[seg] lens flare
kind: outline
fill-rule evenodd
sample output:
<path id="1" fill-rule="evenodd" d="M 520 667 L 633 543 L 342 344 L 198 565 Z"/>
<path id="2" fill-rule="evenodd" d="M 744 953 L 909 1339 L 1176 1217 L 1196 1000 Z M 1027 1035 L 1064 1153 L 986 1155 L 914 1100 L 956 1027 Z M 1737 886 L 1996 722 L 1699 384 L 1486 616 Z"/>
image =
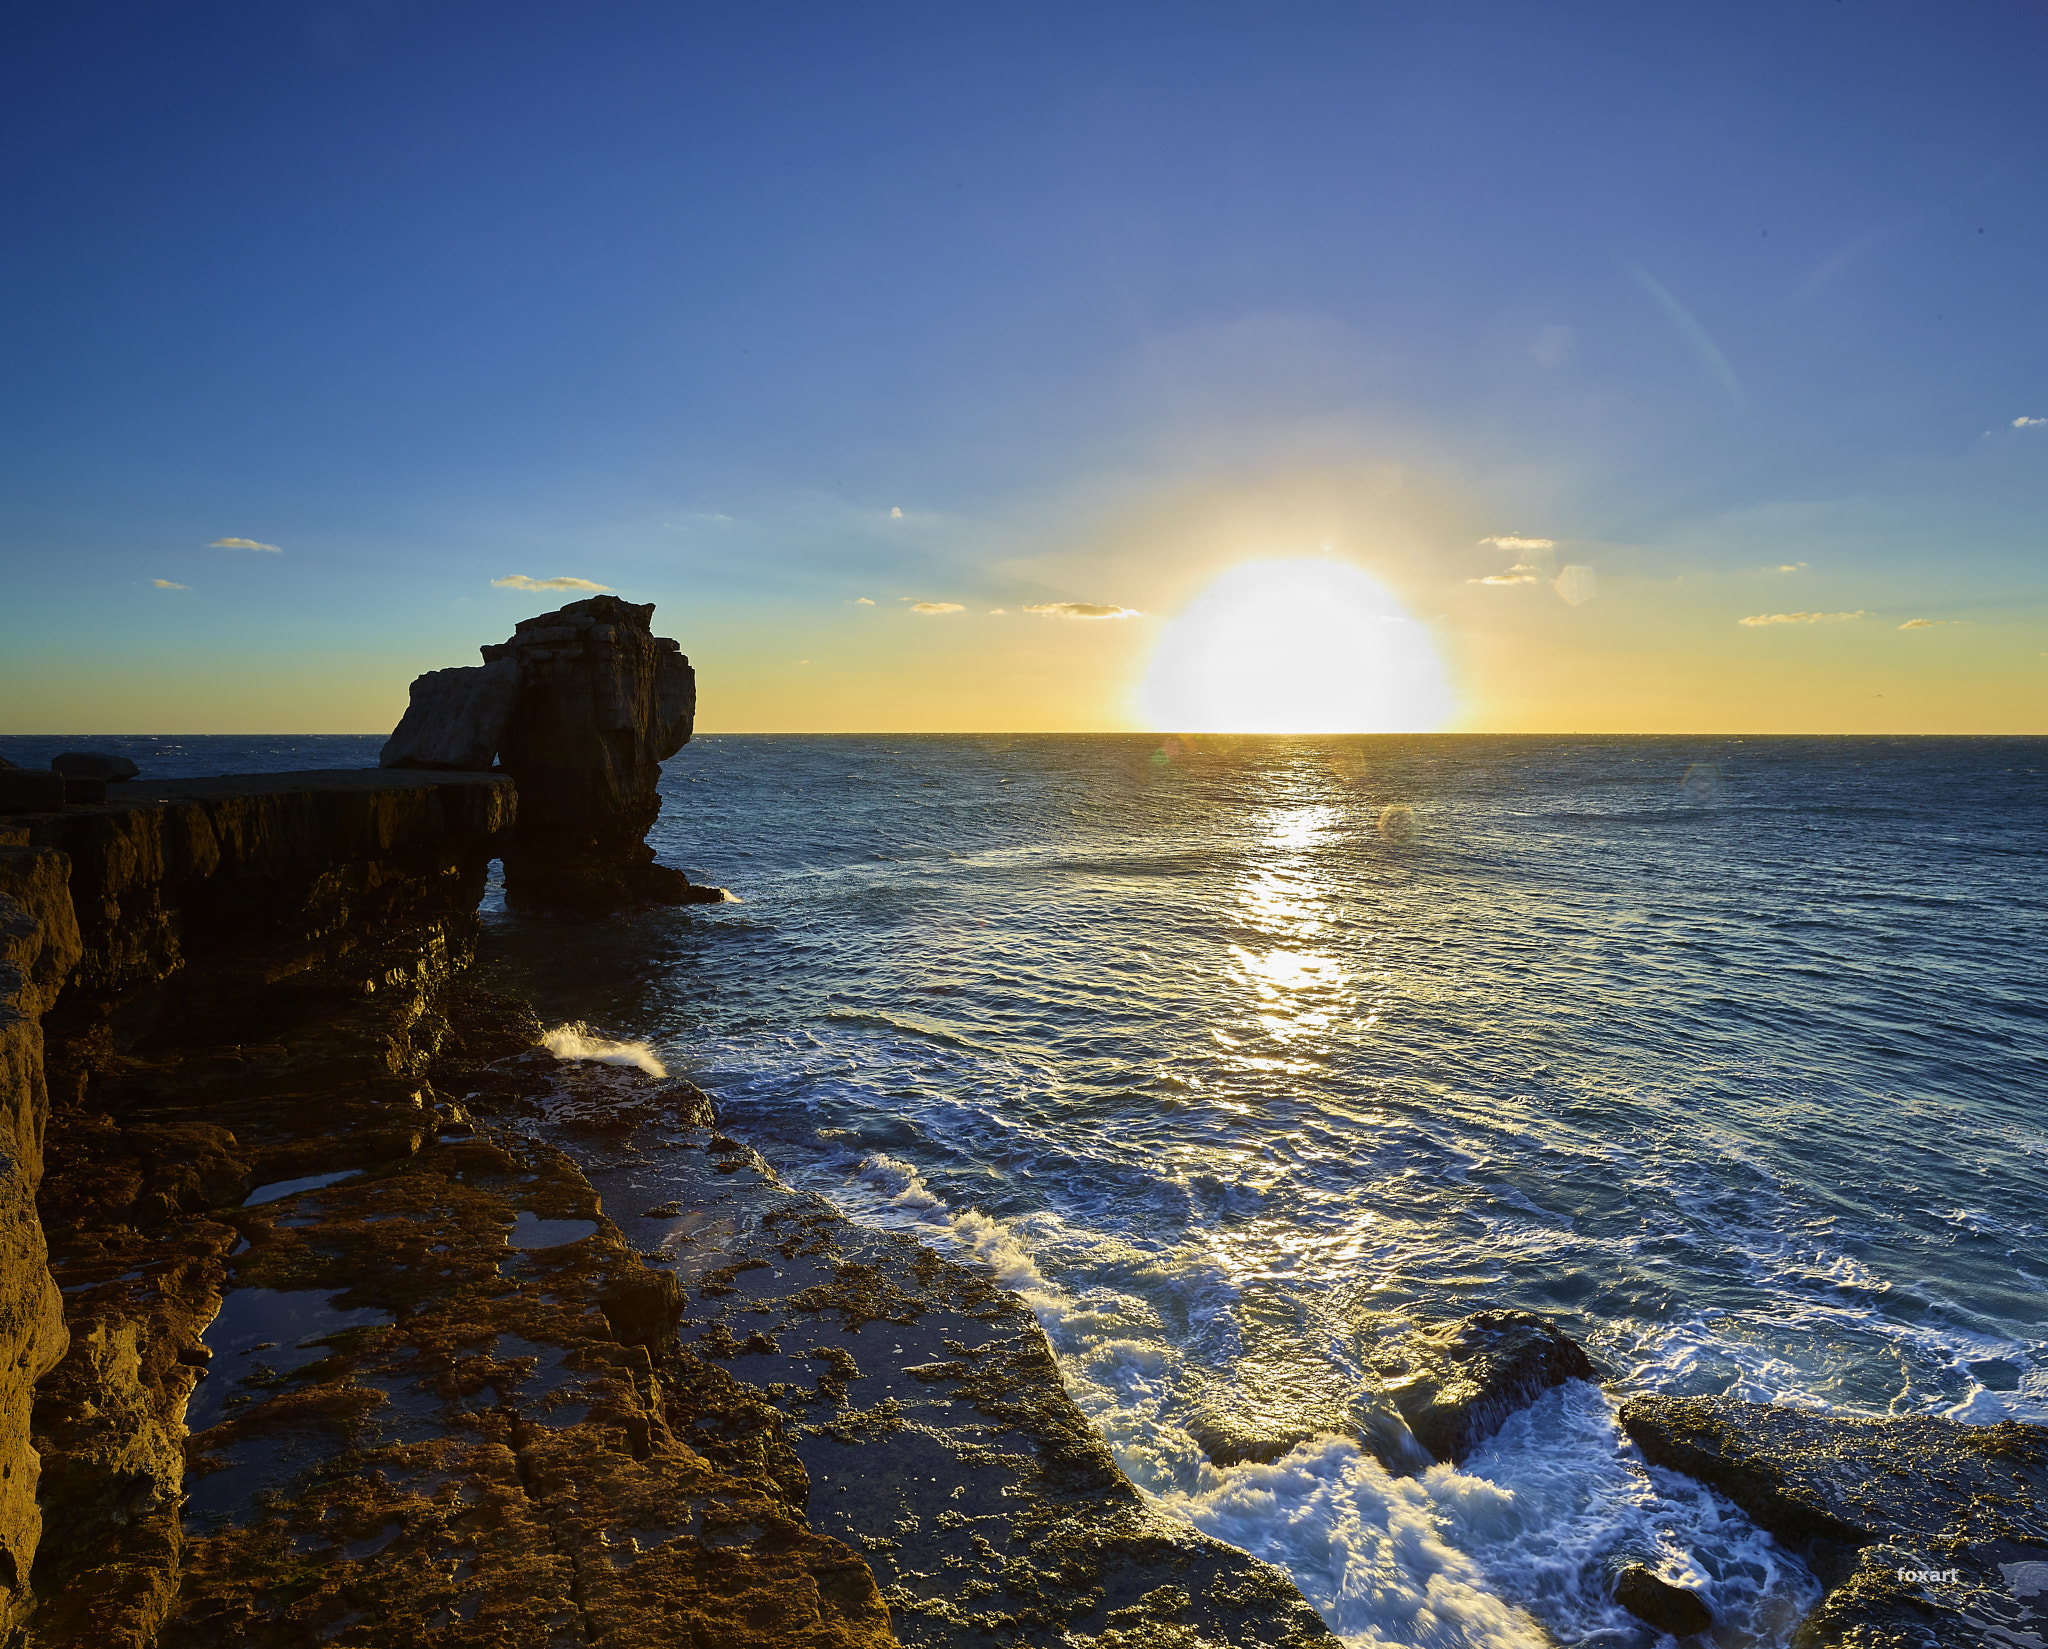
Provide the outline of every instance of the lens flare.
<path id="1" fill-rule="evenodd" d="M 1287 560 L 1245 564 L 1221 576 L 1167 629 L 1139 693 L 1139 710 L 1148 725 L 1224 733 L 1375 733 L 1432 731 L 1445 723 L 1454 708 L 1449 681 L 1430 635 L 1380 583 L 1354 567 L 1326 560 Z"/>

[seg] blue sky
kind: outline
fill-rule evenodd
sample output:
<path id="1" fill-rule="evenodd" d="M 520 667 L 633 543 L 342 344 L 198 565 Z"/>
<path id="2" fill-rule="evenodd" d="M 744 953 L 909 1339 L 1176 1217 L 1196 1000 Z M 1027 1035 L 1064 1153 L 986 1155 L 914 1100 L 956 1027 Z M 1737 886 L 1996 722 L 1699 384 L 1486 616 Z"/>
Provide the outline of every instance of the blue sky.
<path id="1" fill-rule="evenodd" d="M 414 3 L 53 7 L 17 20 L 6 67 L 5 342 L 0 556 L 10 615 L 0 726 L 18 731 L 376 730 L 395 720 L 412 673 L 461 661 L 558 598 L 492 586 L 502 576 L 579 577 L 651 601 L 704 675 L 706 725 L 735 728 L 1130 726 L 1147 654 L 1206 583 L 1243 559 L 1335 556 L 1385 583 L 1452 662 L 1467 726 L 2043 727 L 2048 483 L 2048 15 L 2034 5 L 777 7 Z M 1597 601 L 1479 580 L 1520 564 L 1496 538 L 1550 539 L 1549 562 L 1597 569 Z M 1087 623 L 1021 611 L 1074 601 L 1137 611 Z"/>

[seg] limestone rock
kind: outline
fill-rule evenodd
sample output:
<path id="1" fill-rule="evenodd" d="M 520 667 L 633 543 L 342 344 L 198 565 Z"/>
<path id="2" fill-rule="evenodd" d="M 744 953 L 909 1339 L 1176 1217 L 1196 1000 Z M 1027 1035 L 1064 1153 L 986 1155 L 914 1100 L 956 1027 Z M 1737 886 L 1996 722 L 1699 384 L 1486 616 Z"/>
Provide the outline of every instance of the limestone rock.
<path id="1" fill-rule="evenodd" d="M 99 752 L 63 752 L 51 760 L 51 769 L 70 778 L 87 778 L 113 782 L 119 782 L 134 778 L 140 773 L 134 761 L 125 757 Z"/>
<path id="2" fill-rule="evenodd" d="M 1696 1593 L 1662 1580 L 1643 1564 L 1635 1563 L 1623 1568 L 1615 1579 L 1615 1600 L 1622 1608 L 1656 1630 L 1681 1638 L 1708 1631 L 1714 1622 L 1711 1611 Z"/>
<path id="3" fill-rule="evenodd" d="M 1725 1494 L 1764 1528 L 1801 1554 L 1831 1590 L 1793 1636 L 1800 1649 L 1855 1643 L 1868 1649 L 2036 1643 L 2044 1636 L 2040 1599 L 2048 1589 L 2048 1429 L 2012 1421 L 1976 1428 L 1932 1417 L 1854 1419 L 1735 1399 L 1631 1398 L 1620 1410 L 1621 1426 L 1652 1463 L 1697 1478 Z"/>
<path id="4" fill-rule="evenodd" d="M 1477 1313 L 1457 1321 L 1418 1328 L 1374 1360 L 1375 1371 L 1389 1380 L 1385 1391 L 1422 1447 L 1436 1460 L 1460 1464 L 1510 1416 L 1553 1387 L 1573 1378 L 1594 1380 L 1598 1375 L 1581 1348 L 1542 1317 L 1526 1312 L 1498 1310 Z"/>
<path id="5" fill-rule="evenodd" d="M 408 709 L 379 756 L 381 768 L 444 770 L 488 770 L 501 744 L 520 691 L 520 669 L 515 661 L 503 659 L 480 666 L 458 667 L 426 672 L 412 682 Z"/>
<path id="6" fill-rule="evenodd" d="M 521 683 L 518 704 L 501 746 L 502 765 L 515 781 L 520 797 L 520 823 L 504 860 L 507 900 L 520 907 L 592 910 L 719 897 L 715 890 L 694 890 L 683 872 L 658 865 L 644 838 L 660 812 L 660 764 L 690 740 L 696 699 L 694 672 L 675 641 L 651 634 L 652 605 L 634 605 L 605 594 L 522 622 L 505 645 L 481 649 L 488 663 L 516 663 Z"/>

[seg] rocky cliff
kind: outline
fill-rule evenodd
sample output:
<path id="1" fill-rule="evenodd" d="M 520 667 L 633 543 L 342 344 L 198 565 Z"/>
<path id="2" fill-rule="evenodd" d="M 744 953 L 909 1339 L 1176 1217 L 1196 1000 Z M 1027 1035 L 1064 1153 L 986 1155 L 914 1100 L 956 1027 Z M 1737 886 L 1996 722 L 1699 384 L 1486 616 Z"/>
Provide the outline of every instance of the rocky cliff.
<path id="1" fill-rule="evenodd" d="M 644 838 L 660 812 L 660 766 L 692 737 L 696 699 L 695 676 L 677 641 L 651 634 L 653 608 L 602 595 L 519 623 L 506 644 L 482 647 L 484 665 L 431 672 L 414 681 L 408 710 L 380 757 L 384 768 L 457 770 L 488 768 L 494 757 L 519 786 L 520 822 L 504 853 L 507 899 L 517 907 L 540 910 L 602 911 L 642 904 L 716 900 L 719 890 L 692 886 L 682 871 L 658 865 Z"/>

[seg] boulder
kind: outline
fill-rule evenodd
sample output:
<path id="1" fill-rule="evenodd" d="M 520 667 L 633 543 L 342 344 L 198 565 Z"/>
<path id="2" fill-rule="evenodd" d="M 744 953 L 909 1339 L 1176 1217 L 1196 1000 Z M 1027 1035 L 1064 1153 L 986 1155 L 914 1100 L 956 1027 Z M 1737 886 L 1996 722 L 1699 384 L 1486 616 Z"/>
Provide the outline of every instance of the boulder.
<path id="1" fill-rule="evenodd" d="M 1436 1460 L 1460 1464 L 1510 1416 L 1549 1389 L 1571 1378 L 1594 1380 L 1598 1374 L 1581 1347 L 1543 1318 L 1526 1312 L 1493 1309 L 1451 1322 L 1421 1326 L 1372 1358 L 1372 1367 L 1386 1382 L 1384 1394 L 1398 1410 L 1418 1443 Z"/>
<path id="2" fill-rule="evenodd" d="M 412 682 L 407 711 L 380 754 L 380 768 L 459 771 L 488 770 L 502 743 L 520 691 L 520 667 L 512 658 L 477 666 L 450 668 L 424 673 Z"/>
<path id="3" fill-rule="evenodd" d="M 106 802 L 108 795 L 108 781 L 102 778 L 73 776 L 66 775 L 63 781 L 65 803 L 70 804 L 100 804 Z"/>
<path id="4" fill-rule="evenodd" d="M 2048 1595 L 2048 1429 L 2015 1421 L 1972 1427 L 1933 1417 L 1856 1418 L 1731 1399 L 1633 1397 L 1619 1410 L 1620 1425 L 1653 1465 L 1687 1474 L 1715 1488 L 1803 1557 L 1830 1591 L 1792 1636 L 1799 1649 L 1848 1644 L 2024 1645 L 2043 1641 L 2042 1599 Z"/>
<path id="5" fill-rule="evenodd" d="M 140 771 L 137 765 L 127 757 L 92 751 L 63 752 L 51 760 L 50 769 L 69 778 L 90 778 L 110 782 L 120 782 L 136 777 Z"/>
<path id="6" fill-rule="evenodd" d="M 1633 1563 L 1620 1570 L 1615 1579 L 1614 1593 L 1616 1602 L 1643 1623 L 1680 1639 L 1710 1630 L 1714 1622 L 1711 1610 L 1696 1593 L 1663 1580 L 1642 1563 Z"/>

